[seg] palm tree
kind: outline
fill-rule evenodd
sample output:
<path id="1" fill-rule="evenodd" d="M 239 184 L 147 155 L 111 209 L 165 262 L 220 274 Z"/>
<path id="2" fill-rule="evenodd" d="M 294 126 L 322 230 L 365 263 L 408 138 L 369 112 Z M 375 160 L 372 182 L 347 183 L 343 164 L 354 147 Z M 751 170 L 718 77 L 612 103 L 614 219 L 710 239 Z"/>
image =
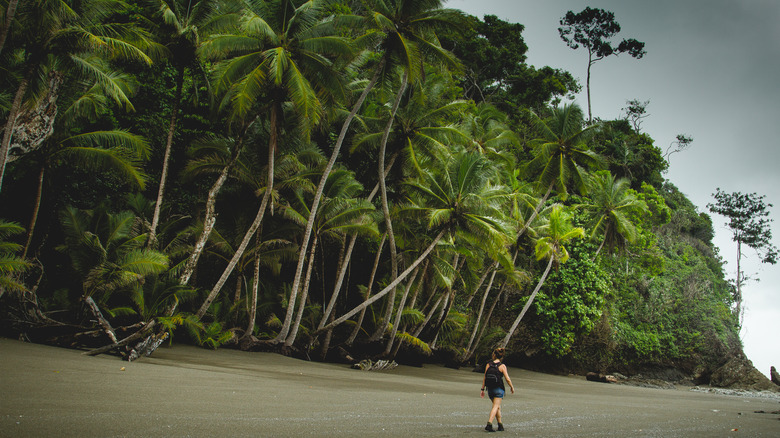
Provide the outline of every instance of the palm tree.
<path id="1" fill-rule="evenodd" d="M 39 161 L 40 168 L 35 202 L 28 229 L 27 238 L 23 255 L 28 253 L 34 232 L 41 204 L 46 172 L 66 168 L 78 168 L 89 171 L 100 172 L 112 172 L 133 188 L 144 189 L 146 177 L 141 168 L 141 163 L 149 157 L 149 146 L 144 138 L 121 129 L 105 130 L 90 130 L 88 125 L 108 110 L 109 99 L 105 91 L 106 87 L 97 83 L 85 82 L 80 84 L 86 91 L 74 96 L 63 96 L 63 105 L 51 136 L 44 140 L 41 147 L 36 151 L 26 155 L 9 157 L 9 162 L 16 159 L 33 159 Z M 128 76 L 115 72 L 109 71 L 105 63 L 95 60 L 94 67 L 106 70 L 105 77 L 112 81 L 112 88 L 123 89 L 126 96 L 134 86 Z"/>
<path id="2" fill-rule="evenodd" d="M 183 88 L 185 68 L 198 72 L 202 71 L 197 51 L 203 36 L 211 30 L 217 31 L 233 15 L 229 9 L 225 10 L 229 3 L 222 3 L 218 15 L 214 14 L 217 6 L 217 0 L 157 0 L 153 3 L 155 10 L 154 16 L 160 20 L 156 34 L 168 51 L 170 62 L 176 71 L 174 96 L 171 108 L 171 113 L 162 163 L 162 167 L 157 197 L 150 227 L 148 246 L 155 243 L 167 177 L 171 153 Z"/>
<path id="3" fill-rule="evenodd" d="M 532 223 L 554 189 L 564 197 L 568 192 L 568 187 L 573 186 L 583 194 L 586 189 L 586 167 L 601 167 L 601 158 L 588 148 L 586 141 L 596 125 L 585 127 L 582 110 L 578 105 L 573 103 L 552 109 L 552 116 L 546 120 L 531 112 L 533 125 L 540 137 L 532 142 L 533 159 L 526 164 L 526 171 L 532 175 L 538 175 L 537 180 L 540 187 L 546 190 L 530 217 L 526 221 L 519 234 L 522 235 Z"/>
<path id="4" fill-rule="evenodd" d="M 316 247 L 319 240 L 329 238 L 341 241 L 346 238 L 346 233 L 357 233 L 365 235 L 378 235 L 375 222 L 371 217 L 376 208 L 367 200 L 355 198 L 362 190 L 362 185 L 355 180 L 351 172 L 337 169 L 330 174 L 328 184 L 325 189 L 325 196 L 320 206 L 320 211 L 316 218 L 309 258 L 309 264 L 300 297 L 300 304 L 295 321 L 285 342 L 288 347 L 293 344 L 297 336 L 298 329 L 303 313 L 311 275 Z M 284 210 L 288 218 L 301 225 L 309 215 L 307 200 L 299 192 L 293 200 L 294 205 Z M 328 306 L 330 312 L 338 296 L 339 290 L 335 288 Z M 323 315 L 322 320 L 326 320 L 330 315 Z"/>
<path id="5" fill-rule="evenodd" d="M 165 254 L 152 250 L 142 249 L 147 236 L 138 233 L 137 218 L 132 212 L 126 211 L 114 214 L 107 212 L 104 206 L 93 210 L 79 210 L 73 207 L 66 207 L 59 216 L 65 233 L 64 243 L 59 249 L 68 254 L 73 268 L 80 277 L 82 285 L 82 297 L 114 344 L 118 342 L 109 323 L 103 316 L 99 306 L 107 304 L 114 292 L 141 284 L 147 276 L 161 274 L 167 269 L 168 259 Z"/>
<path id="6" fill-rule="evenodd" d="M 88 77 L 106 87 L 112 97 L 127 106 L 131 106 L 123 90 L 110 87 L 112 82 L 101 69 L 95 68 L 90 56 L 97 55 L 107 58 L 121 58 L 151 63 L 151 58 L 143 51 L 154 46 L 138 28 L 131 24 L 108 23 L 108 19 L 124 6 L 119 0 L 86 0 L 73 5 L 63 0 L 42 0 L 34 2 L 24 2 L 16 12 L 17 29 L 24 29 L 27 34 L 17 42 L 20 55 L 22 56 L 21 75 L 7 119 L 0 148 L 0 188 L 3 179 L 13 135 L 18 127 L 17 123 L 29 90 L 48 89 L 50 94 L 35 105 L 56 113 L 57 90 L 63 82 L 70 79 Z M 39 139 L 45 139 L 48 131 L 44 128 L 35 133 Z M 37 78 L 45 78 L 45 84 L 36 83 Z M 49 127 L 55 118 L 49 114 Z M 28 148 L 36 148 L 35 143 Z"/>
<path id="7" fill-rule="evenodd" d="M 353 106 L 352 110 L 344 123 L 320 182 L 310 209 L 311 213 L 306 226 L 293 285 L 293 294 L 297 293 L 300 283 L 305 256 L 323 188 L 328 175 L 334 164 L 350 124 L 365 99 L 383 72 L 393 72 L 396 66 L 402 66 L 404 73 L 404 84 L 399 90 L 396 100 L 398 102 L 406 87 L 406 80 L 416 81 L 417 67 L 422 65 L 422 55 L 432 56 L 454 65 L 454 59 L 450 53 L 440 47 L 434 33 L 438 28 L 453 28 L 454 18 L 462 16 L 459 11 L 441 8 L 442 0 L 425 0 L 421 1 L 403 0 L 372 0 L 365 14 L 364 24 L 372 29 L 379 36 L 377 46 L 382 55 L 371 79 Z M 276 341 L 281 341 L 287 333 L 292 310 L 288 309 L 284 324 Z M 380 180 L 384 179 L 385 168 L 384 154 L 380 153 L 379 168 Z M 395 245 L 390 234 L 391 260 L 395 260 Z M 392 113 L 386 131 L 392 126 Z"/>
<path id="8" fill-rule="evenodd" d="M 448 157 L 438 161 L 433 169 L 425 171 L 419 179 L 405 184 L 410 191 L 410 203 L 403 212 L 424 218 L 426 228 L 437 233 L 413 262 L 396 278 L 382 290 L 342 316 L 317 331 L 320 332 L 334 327 L 391 292 L 439 245 L 443 238 L 451 240 L 456 237 L 474 240 L 480 239 L 490 253 L 502 252 L 514 232 L 503 219 L 499 206 L 505 194 L 503 187 L 491 185 L 490 179 L 495 173 L 489 162 L 485 157 L 472 153 L 461 153 L 453 157 Z"/>
<path id="9" fill-rule="evenodd" d="M 630 181 L 625 178 L 615 180 L 614 176 L 608 171 L 600 171 L 591 177 L 589 195 L 586 202 L 579 205 L 587 212 L 591 219 L 589 225 L 592 231 L 590 236 L 593 240 L 599 236 L 604 236 L 594 256 L 595 258 L 606 244 L 610 251 L 616 247 L 623 248 L 626 241 L 632 243 L 636 240 L 638 232 L 632 220 L 640 214 L 648 211 L 647 205 L 635 195 L 634 191 L 630 189 Z"/>
<path id="10" fill-rule="evenodd" d="M 299 129 L 305 136 L 318 124 L 322 115 L 322 98 L 331 95 L 341 96 L 344 90 L 333 62 L 334 58 L 351 54 L 351 47 L 348 40 L 335 34 L 332 20 L 322 19 L 324 2 L 315 0 L 304 2 L 289 0 L 274 0 L 261 3 L 253 3 L 245 11 L 241 21 L 242 35 L 216 35 L 202 47 L 203 52 L 213 57 L 234 56 L 219 67 L 217 87 L 229 96 L 232 114 L 236 117 L 245 117 L 263 97 L 268 100 L 269 126 L 267 181 L 264 195 L 254 221 L 225 272 L 198 313 L 202 315 L 232 270 L 262 221 L 274 188 L 274 163 L 284 116 L 283 105 L 290 102 Z"/>
<path id="11" fill-rule="evenodd" d="M 538 228 L 543 237 L 537 240 L 535 247 L 536 260 L 548 259 L 548 262 L 535 288 L 529 297 L 520 313 L 513 323 L 500 345 L 502 348 L 506 346 L 544 283 L 554 263 L 565 263 L 569 257 L 568 251 L 563 245 L 571 239 L 584 236 L 584 229 L 571 226 L 571 216 L 561 204 L 552 206 L 547 223 Z"/>

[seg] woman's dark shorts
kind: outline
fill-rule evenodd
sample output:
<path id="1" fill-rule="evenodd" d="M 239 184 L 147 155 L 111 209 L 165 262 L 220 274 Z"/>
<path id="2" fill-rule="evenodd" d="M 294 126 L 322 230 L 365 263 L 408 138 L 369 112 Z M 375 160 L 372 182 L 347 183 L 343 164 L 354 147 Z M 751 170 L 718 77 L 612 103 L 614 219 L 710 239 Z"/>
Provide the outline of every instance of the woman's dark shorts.
<path id="1" fill-rule="evenodd" d="M 497 397 L 498 398 L 503 398 L 505 394 L 505 390 L 499 387 L 495 387 L 497 388 L 488 388 L 488 394 L 490 399 L 492 400 Z"/>

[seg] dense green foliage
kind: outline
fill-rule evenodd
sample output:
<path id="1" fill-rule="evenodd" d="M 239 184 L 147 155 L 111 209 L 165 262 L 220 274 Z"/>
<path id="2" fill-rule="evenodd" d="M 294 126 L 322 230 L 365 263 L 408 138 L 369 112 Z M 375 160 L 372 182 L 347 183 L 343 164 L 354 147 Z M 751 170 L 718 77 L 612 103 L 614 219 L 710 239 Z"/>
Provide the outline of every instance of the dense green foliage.
<path id="1" fill-rule="evenodd" d="M 523 26 L 492 17 L 468 17 L 436 0 L 304 1 L 300 0 L 115 2 L 63 0 L 20 4 L 0 56 L 5 73 L 0 80 L 0 106 L 8 147 L 0 195 L 0 295 L 4 330 L 24 333 L 32 340 L 67 343 L 46 329 L 55 319 L 104 338 L 75 345 L 109 344 L 144 325 L 213 349 L 228 342 L 243 348 L 283 343 L 311 356 L 326 357 L 341 345 L 359 357 L 377 351 L 407 359 L 435 352 L 463 363 L 479 360 L 495 345 L 508 343 L 512 359 L 534 366 L 552 363 L 575 370 L 637 370 L 653 366 L 668 366 L 706 374 L 740 348 L 732 293 L 712 241 L 712 223 L 662 176 L 668 165 L 652 138 L 630 118 L 588 124 L 579 105 L 567 99 L 579 86 L 570 73 L 526 65 Z M 105 43 L 56 46 L 29 42 L 25 32 L 41 21 L 51 24 L 34 30 L 67 28 Z M 88 4 L 96 10 L 65 13 L 64 6 Z"/>

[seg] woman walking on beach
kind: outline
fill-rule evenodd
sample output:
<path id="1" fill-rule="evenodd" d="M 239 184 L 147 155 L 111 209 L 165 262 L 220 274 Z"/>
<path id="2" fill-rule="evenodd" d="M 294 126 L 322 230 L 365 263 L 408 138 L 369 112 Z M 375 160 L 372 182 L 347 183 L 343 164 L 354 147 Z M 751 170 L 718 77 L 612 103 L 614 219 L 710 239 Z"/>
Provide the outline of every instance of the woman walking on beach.
<path id="1" fill-rule="evenodd" d="M 487 424 L 485 430 L 489 432 L 500 431 L 504 430 L 502 422 L 501 403 L 505 393 L 504 378 L 509 385 L 512 393 L 514 394 L 515 390 L 508 373 L 507 367 L 501 363 L 505 352 L 505 348 L 496 348 L 492 354 L 492 359 L 486 366 L 482 384 L 481 397 L 484 398 L 484 392 L 487 387 L 489 397 L 492 402 L 492 406 Z M 498 426 L 496 430 L 493 429 L 493 419 L 497 420 Z"/>

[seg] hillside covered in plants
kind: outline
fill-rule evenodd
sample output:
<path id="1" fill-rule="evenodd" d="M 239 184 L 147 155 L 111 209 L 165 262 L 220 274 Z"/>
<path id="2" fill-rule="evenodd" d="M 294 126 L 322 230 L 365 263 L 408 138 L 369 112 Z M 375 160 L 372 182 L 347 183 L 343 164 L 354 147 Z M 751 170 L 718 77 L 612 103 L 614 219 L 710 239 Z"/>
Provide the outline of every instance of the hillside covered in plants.
<path id="1" fill-rule="evenodd" d="M 473 18 L 433 0 L 256 0 L 252 1 L 180 0 L 48 0 L 21 2 L 6 1 L 0 45 L 0 111 L 4 125 L 0 160 L 0 315 L 5 336 L 136 358 L 167 342 L 281 352 L 315 360 L 395 359 L 407 363 L 442 361 L 459 366 L 480 363 L 496 345 L 509 348 L 509 364 L 546 371 L 638 373 L 670 368 L 701 383 L 731 358 L 742 354 L 733 288 L 725 279 L 710 220 L 663 176 L 668 165 L 663 152 L 641 128 L 642 104 L 632 100 L 618 120 L 601 120 L 571 98 L 584 85 L 568 72 L 526 64 L 523 26 L 490 16 Z"/>

